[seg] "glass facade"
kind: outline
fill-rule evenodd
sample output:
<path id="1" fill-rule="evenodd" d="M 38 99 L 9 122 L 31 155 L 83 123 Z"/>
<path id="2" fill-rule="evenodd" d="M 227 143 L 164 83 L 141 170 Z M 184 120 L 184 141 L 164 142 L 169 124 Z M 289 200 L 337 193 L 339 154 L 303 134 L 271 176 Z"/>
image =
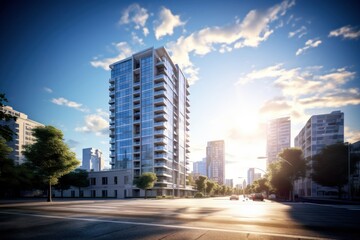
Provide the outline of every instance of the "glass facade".
<path id="1" fill-rule="evenodd" d="M 112 169 L 132 169 L 134 179 L 145 172 L 155 172 L 158 178 L 155 188 L 158 194 L 166 195 L 170 193 L 181 196 L 181 190 L 186 188 L 186 179 L 188 167 L 189 139 L 189 94 L 187 81 L 177 65 L 173 63 L 164 47 L 156 49 L 151 48 L 135 54 L 128 58 L 111 65 L 110 91 L 110 154 Z"/>

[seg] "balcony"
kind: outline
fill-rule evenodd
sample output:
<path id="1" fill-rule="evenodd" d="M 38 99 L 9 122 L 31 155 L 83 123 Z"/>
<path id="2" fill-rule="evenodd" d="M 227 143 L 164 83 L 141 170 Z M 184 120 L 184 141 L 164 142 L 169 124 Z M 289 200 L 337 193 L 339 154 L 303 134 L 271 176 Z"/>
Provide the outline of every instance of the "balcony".
<path id="1" fill-rule="evenodd" d="M 166 136 L 166 131 L 164 130 L 155 130 L 154 132 L 154 136 L 158 136 L 157 137 L 159 136 L 164 137 Z"/>
<path id="2" fill-rule="evenodd" d="M 167 152 L 168 151 L 166 146 L 155 146 L 154 149 L 154 151 L 161 152 Z"/>
<path id="3" fill-rule="evenodd" d="M 111 106 L 110 104 L 109 110 L 113 112 L 114 110 L 115 112 L 115 105 L 113 103 Z"/>
<path id="4" fill-rule="evenodd" d="M 154 143 L 157 144 L 165 145 L 166 143 L 165 142 L 165 138 L 154 138 Z"/>
<path id="5" fill-rule="evenodd" d="M 115 85 L 110 85 L 109 90 L 110 91 L 116 90 L 115 89 Z"/>
<path id="6" fill-rule="evenodd" d="M 110 95 L 109 93 L 110 97 L 115 97 L 115 90 L 110 91 Z"/>
<path id="7" fill-rule="evenodd" d="M 162 90 L 166 90 L 166 83 L 165 82 L 162 82 L 154 84 L 154 89 L 155 91 Z"/>
<path id="8" fill-rule="evenodd" d="M 170 173 L 166 171 L 155 171 L 155 174 L 159 176 L 172 177 L 171 173 Z"/>
<path id="9" fill-rule="evenodd" d="M 159 74 L 155 76 L 154 81 L 156 83 L 158 83 L 166 80 L 167 76 L 166 75 L 162 73 L 163 74 Z"/>
<path id="10" fill-rule="evenodd" d="M 157 130 L 162 129 L 166 129 L 166 122 L 154 122 L 154 128 Z"/>
<path id="11" fill-rule="evenodd" d="M 114 84 L 115 83 L 115 79 L 114 78 L 110 78 L 109 81 L 110 84 Z"/>
<path id="12" fill-rule="evenodd" d="M 155 90 L 154 95 L 154 97 L 165 97 L 166 95 L 166 90 Z"/>
<path id="13" fill-rule="evenodd" d="M 154 119 L 156 122 L 163 121 L 167 121 L 168 120 L 166 114 L 162 113 L 158 114 L 156 114 L 154 115 Z"/>
<path id="14" fill-rule="evenodd" d="M 154 99 L 154 105 L 157 106 L 166 106 L 166 102 L 165 104 L 166 99 L 163 97 L 159 98 Z"/>
<path id="15" fill-rule="evenodd" d="M 160 113 L 166 113 L 166 106 L 156 106 L 158 107 L 154 107 L 154 112 L 155 114 Z"/>

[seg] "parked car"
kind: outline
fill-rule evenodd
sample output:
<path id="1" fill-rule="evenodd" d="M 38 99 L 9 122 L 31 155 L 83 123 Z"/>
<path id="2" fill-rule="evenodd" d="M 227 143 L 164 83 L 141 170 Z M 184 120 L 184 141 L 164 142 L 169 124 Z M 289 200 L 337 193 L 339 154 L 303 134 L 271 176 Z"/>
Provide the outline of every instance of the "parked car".
<path id="1" fill-rule="evenodd" d="M 231 195 L 230 198 L 230 200 L 239 200 L 239 196 L 237 195 Z"/>
<path id="2" fill-rule="evenodd" d="M 274 194 L 270 194 L 268 197 L 268 199 L 273 200 L 277 199 L 276 198 L 276 195 Z"/>
<path id="3" fill-rule="evenodd" d="M 261 194 L 263 193 L 256 193 L 252 195 L 252 200 L 254 201 L 258 200 L 259 201 L 263 201 L 264 199 L 263 195 Z"/>

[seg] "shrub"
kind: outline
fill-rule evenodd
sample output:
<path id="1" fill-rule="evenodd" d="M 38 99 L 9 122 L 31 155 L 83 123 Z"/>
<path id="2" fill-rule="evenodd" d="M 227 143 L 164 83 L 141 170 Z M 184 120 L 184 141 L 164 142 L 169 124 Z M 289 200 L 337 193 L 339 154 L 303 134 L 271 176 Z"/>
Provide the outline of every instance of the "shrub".
<path id="1" fill-rule="evenodd" d="M 204 194 L 203 196 L 203 193 L 199 192 L 195 194 L 194 197 L 195 198 L 203 198 Z"/>

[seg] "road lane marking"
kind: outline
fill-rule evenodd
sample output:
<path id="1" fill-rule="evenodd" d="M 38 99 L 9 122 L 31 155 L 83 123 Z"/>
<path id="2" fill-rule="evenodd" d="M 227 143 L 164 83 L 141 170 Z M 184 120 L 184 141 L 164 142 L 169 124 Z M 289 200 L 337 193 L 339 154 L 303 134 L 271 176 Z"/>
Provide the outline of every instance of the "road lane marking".
<path id="1" fill-rule="evenodd" d="M 314 237 L 299 235 L 283 234 L 271 233 L 251 231 L 239 230 L 231 230 L 216 228 L 196 227 L 188 226 L 170 225 L 162 224 L 148 223 L 134 222 L 126 221 L 112 220 L 100 219 L 88 218 L 70 217 L 51 215 L 34 214 L 14 212 L 0 211 L 1 214 L 15 215 L 26 216 L 59 219 L 74 220 L 81 221 L 94 222 L 113 223 L 117 224 L 136 225 L 144 226 L 159 227 L 178 229 L 196 230 L 225 232 L 229 233 L 252 234 L 260 235 L 264 236 L 283 237 L 299 239 L 304 239 L 323 240 L 327 240 L 330 238 L 322 238 Z"/>

